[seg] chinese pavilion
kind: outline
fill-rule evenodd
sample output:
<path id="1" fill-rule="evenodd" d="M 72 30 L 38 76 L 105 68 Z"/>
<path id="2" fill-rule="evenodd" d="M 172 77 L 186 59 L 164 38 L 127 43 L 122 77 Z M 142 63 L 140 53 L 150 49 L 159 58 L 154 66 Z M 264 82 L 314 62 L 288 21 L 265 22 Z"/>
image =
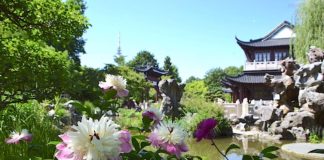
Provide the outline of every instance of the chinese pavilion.
<path id="1" fill-rule="evenodd" d="M 167 73 L 169 72 L 160 69 L 157 67 L 155 67 L 148 65 L 144 66 L 135 67 L 135 70 L 144 74 L 146 80 L 150 82 L 152 82 L 153 86 L 156 91 L 156 99 L 157 101 L 160 96 L 160 94 L 158 84 L 161 79 L 161 76 L 169 74 Z"/>
<path id="2" fill-rule="evenodd" d="M 222 81 L 223 85 L 227 87 L 231 88 L 232 92 L 231 92 L 233 103 L 238 99 L 241 103 L 245 97 L 249 100 L 256 100 L 272 100 L 273 98 L 272 92 L 273 92 L 272 88 L 266 85 L 265 82 L 264 75 L 267 73 L 279 77 L 281 74 L 281 70 L 280 61 L 284 59 L 289 56 L 289 52 L 293 58 L 293 54 L 290 50 L 290 44 L 293 37 L 295 37 L 295 34 L 293 30 L 294 26 L 290 23 L 285 21 L 264 37 L 258 39 L 247 41 L 242 41 L 236 37 L 237 42 L 244 52 L 246 57 L 246 62 L 244 66 L 244 69 L 242 74 L 234 77 L 228 76 Z"/>

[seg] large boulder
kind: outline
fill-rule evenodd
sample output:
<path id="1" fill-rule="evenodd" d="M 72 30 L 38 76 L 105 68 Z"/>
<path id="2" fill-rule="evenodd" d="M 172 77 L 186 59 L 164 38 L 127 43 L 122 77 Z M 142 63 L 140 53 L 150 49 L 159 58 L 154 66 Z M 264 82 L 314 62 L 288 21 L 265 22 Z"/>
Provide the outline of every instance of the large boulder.
<path id="1" fill-rule="evenodd" d="M 260 115 L 260 120 L 263 121 L 268 121 L 273 122 L 277 120 L 280 120 L 282 118 L 283 114 L 282 110 L 269 105 L 270 106 L 257 106 L 257 104 L 254 108 L 254 111 Z"/>
<path id="2" fill-rule="evenodd" d="M 314 118 L 314 114 L 310 112 L 306 111 L 301 111 L 299 112 L 292 112 L 288 113 L 284 119 L 281 124 L 281 127 L 285 129 L 290 129 L 293 127 L 302 127 L 305 129 L 311 129 L 315 124 Z"/>

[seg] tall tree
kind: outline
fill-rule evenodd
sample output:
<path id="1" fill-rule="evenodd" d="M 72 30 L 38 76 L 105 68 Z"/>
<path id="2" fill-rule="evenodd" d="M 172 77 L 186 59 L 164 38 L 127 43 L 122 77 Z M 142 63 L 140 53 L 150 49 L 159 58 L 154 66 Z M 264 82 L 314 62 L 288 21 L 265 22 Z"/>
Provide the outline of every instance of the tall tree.
<path id="1" fill-rule="evenodd" d="M 315 46 L 324 49 L 324 13 L 323 15 L 324 9 L 324 1 L 322 0 L 304 0 L 300 5 L 298 10 L 296 26 L 295 28 L 296 32 L 296 38 L 294 44 L 294 52 L 298 61 L 304 63 L 306 62 L 307 58 L 305 53 L 307 52 L 310 46 Z"/>
<path id="2" fill-rule="evenodd" d="M 69 69 L 71 63 L 68 58 L 68 54 L 73 60 L 73 56 L 78 56 L 71 51 L 82 49 L 83 45 L 79 38 L 89 26 L 87 19 L 83 16 L 84 8 L 83 0 L 68 0 L 64 2 L 60 0 L 53 0 L 49 1 L 43 0 L 31 0 L 27 1 L 17 0 L 6 1 L 2 0 L 0 2 L 0 94 L 0 107 L 3 107 L 10 103 L 26 101 L 33 98 L 40 100 L 45 98 L 49 98 L 64 91 L 68 85 L 66 79 L 68 79 L 70 74 Z"/>
<path id="3" fill-rule="evenodd" d="M 206 95 L 206 97 L 207 99 L 212 101 L 216 99 L 216 98 L 220 98 L 224 99 L 224 93 L 222 89 L 223 87 L 221 82 L 222 80 L 226 75 L 233 76 L 239 75 L 243 71 L 243 67 L 242 66 L 238 68 L 238 67 L 233 66 L 229 66 L 224 69 L 218 68 L 216 68 L 209 70 L 205 76 L 204 80 L 206 84 L 208 87 L 208 91 Z"/>
<path id="4" fill-rule="evenodd" d="M 170 78 L 174 79 L 178 82 L 180 83 L 182 81 L 180 75 L 179 77 L 178 68 L 174 65 L 172 64 L 171 59 L 169 56 L 166 56 L 164 62 L 164 64 L 163 69 L 169 72 Z"/>
<path id="5" fill-rule="evenodd" d="M 29 39 L 36 41 L 43 41 L 49 46 L 53 47 L 58 51 L 68 51 L 69 57 L 79 64 L 79 53 L 85 53 L 84 46 L 85 42 L 82 38 L 82 35 L 89 26 L 87 19 L 84 15 L 85 5 L 83 0 L 68 0 L 64 2 L 61 0 L 53 0 L 49 1 L 43 0 L 32 0 L 28 1 L 14 0 L 9 1 L 1 0 L 0 7 L 0 21 L 2 21 L 2 25 L 8 25 L 4 28 L 11 26 L 10 30 L 5 29 L 5 31 L 13 33 L 18 32 L 22 34 Z"/>
<path id="6" fill-rule="evenodd" d="M 142 51 L 138 53 L 137 54 L 132 60 L 128 62 L 128 66 L 132 67 L 130 68 L 136 68 L 134 67 L 141 66 L 150 65 L 156 67 L 160 66 L 159 65 L 153 54 L 147 51 Z"/>
<path id="7" fill-rule="evenodd" d="M 200 78 L 192 76 L 190 76 L 185 82 L 186 84 L 192 82 L 192 81 L 201 80 Z"/>
<path id="8" fill-rule="evenodd" d="M 205 76 L 204 80 L 206 85 L 208 86 L 208 91 L 206 95 L 206 98 L 211 101 L 217 100 L 215 99 L 218 98 L 223 98 L 223 94 L 221 82 L 222 78 L 226 75 L 223 69 L 219 68 L 216 68 L 209 70 Z"/>

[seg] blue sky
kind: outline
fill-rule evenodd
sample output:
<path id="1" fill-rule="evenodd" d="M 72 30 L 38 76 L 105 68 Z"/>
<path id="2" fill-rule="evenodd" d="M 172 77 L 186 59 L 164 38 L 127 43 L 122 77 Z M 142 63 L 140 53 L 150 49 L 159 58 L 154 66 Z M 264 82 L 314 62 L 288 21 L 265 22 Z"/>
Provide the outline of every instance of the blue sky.
<path id="1" fill-rule="evenodd" d="M 198 77 L 203 78 L 207 71 L 213 68 L 219 67 L 224 68 L 228 66 L 239 66 L 245 64 L 245 57 L 243 51 L 236 43 L 235 36 L 242 40 L 246 41 L 262 37 L 268 33 L 278 25 L 285 20 L 294 23 L 299 0 L 135 0 L 87 0 L 87 6 L 86 15 L 93 26 L 87 30 L 84 36 L 86 43 L 85 47 L 87 54 L 81 56 L 81 64 L 96 68 L 101 68 L 107 63 L 114 63 L 113 58 L 117 51 L 118 34 L 120 31 L 122 52 L 126 57 L 127 61 L 133 58 L 139 51 L 146 50 L 154 54 L 160 65 L 162 67 L 165 56 L 170 56 L 172 62 L 178 67 L 181 78 L 185 80 L 192 75 Z"/>

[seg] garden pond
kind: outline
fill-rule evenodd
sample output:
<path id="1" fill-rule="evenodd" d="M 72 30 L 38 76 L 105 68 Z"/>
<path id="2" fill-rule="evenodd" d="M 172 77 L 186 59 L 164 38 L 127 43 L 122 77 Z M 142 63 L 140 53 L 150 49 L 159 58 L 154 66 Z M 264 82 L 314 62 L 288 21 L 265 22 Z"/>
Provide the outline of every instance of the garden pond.
<path id="1" fill-rule="evenodd" d="M 224 153 L 226 149 L 230 144 L 234 143 L 240 146 L 240 149 L 235 149 L 231 151 L 230 152 L 228 156 L 229 160 L 242 160 L 242 158 L 243 154 L 256 155 L 258 155 L 261 150 L 267 147 L 271 146 L 275 146 L 280 147 L 285 144 L 294 143 L 296 142 L 294 141 L 279 141 L 274 143 L 273 141 L 262 142 L 257 139 L 249 138 L 241 138 L 238 136 L 232 136 L 234 137 L 224 138 L 218 138 L 214 140 L 216 144 L 223 152 Z M 218 153 L 215 147 L 211 145 L 211 141 L 209 140 L 203 140 L 197 143 L 195 139 L 189 139 L 188 142 L 189 147 L 189 151 L 188 154 L 200 156 L 201 157 L 205 160 L 222 160 L 224 159 L 220 153 Z M 279 150 L 277 155 L 280 157 L 275 160 L 303 160 L 305 159 L 298 158 L 283 152 L 282 150 Z"/>

